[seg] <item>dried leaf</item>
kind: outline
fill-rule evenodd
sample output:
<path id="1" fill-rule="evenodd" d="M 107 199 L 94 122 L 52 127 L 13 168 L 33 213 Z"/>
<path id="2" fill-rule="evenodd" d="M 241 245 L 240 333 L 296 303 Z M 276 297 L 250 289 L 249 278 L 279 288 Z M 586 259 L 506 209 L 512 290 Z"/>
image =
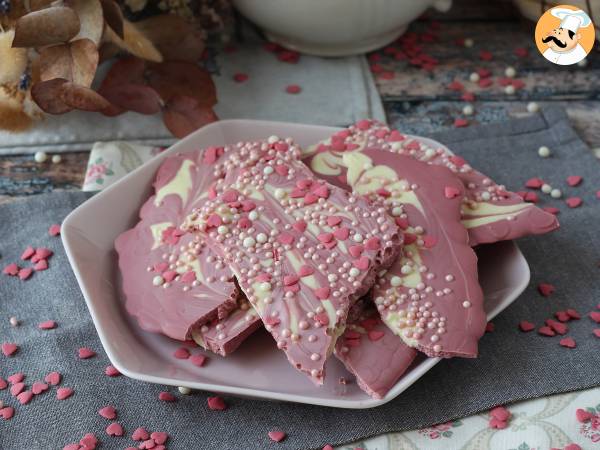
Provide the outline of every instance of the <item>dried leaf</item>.
<path id="1" fill-rule="evenodd" d="M 161 109 L 161 103 L 160 98 L 156 92 L 151 87 L 139 84 L 124 83 L 126 84 L 115 84 L 104 88 L 99 91 L 107 100 L 120 109 L 128 110 L 148 115 L 158 113 Z"/>
<path id="2" fill-rule="evenodd" d="M 196 100 L 192 98 L 184 96 L 173 96 L 163 111 L 163 121 L 168 130 L 177 138 L 182 138 L 205 125 L 218 120 L 218 118 L 211 107 L 200 106 Z"/>
<path id="3" fill-rule="evenodd" d="M 40 76 L 42 81 L 47 81 L 56 78 L 63 78 L 78 85 L 89 87 L 93 80 L 97 68 L 99 56 L 95 45 L 90 39 L 81 39 L 67 44 L 57 45 L 44 48 L 40 52 Z"/>
<path id="4" fill-rule="evenodd" d="M 60 92 L 60 100 L 69 106 L 75 109 L 89 111 L 101 111 L 109 107 L 110 103 L 98 93 L 87 87 L 77 85 L 71 82 L 64 82 L 61 87 Z"/>
<path id="5" fill-rule="evenodd" d="M 197 62 L 201 57 L 205 47 L 203 37 L 201 31 L 196 27 L 177 15 L 169 14 L 163 14 L 140 21 L 135 24 L 138 29 L 153 43 L 160 52 L 165 60 L 179 60 L 193 62 Z"/>
<path id="6" fill-rule="evenodd" d="M 130 56 L 121 58 L 114 62 L 105 77 L 99 90 L 103 90 L 110 86 L 125 84 L 145 84 L 144 75 L 146 68 L 146 62 L 138 57 Z"/>
<path id="7" fill-rule="evenodd" d="M 119 54 L 120 50 L 115 44 L 106 42 L 102 43 L 99 49 L 99 64 L 102 64 L 103 62 L 113 58 Z"/>
<path id="8" fill-rule="evenodd" d="M 161 54 L 148 38 L 139 31 L 133 24 L 126 20 L 123 20 L 123 27 L 124 39 L 122 39 L 109 27 L 105 27 L 104 40 L 114 44 L 132 54 L 143 59 L 155 62 L 162 62 L 163 59 Z"/>
<path id="9" fill-rule="evenodd" d="M 100 0 L 101 5 L 103 12 L 104 19 L 107 25 L 116 35 L 122 39 L 124 38 L 124 20 L 122 12 L 118 4 L 113 0 Z"/>
<path id="10" fill-rule="evenodd" d="M 149 85 L 156 90 L 166 104 L 174 96 L 185 96 L 193 98 L 197 101 L 199 106 L 209 108 L 215 105 L 217 101 L 216 96 L 216 89 L 213 80 L 208 72 L 191 63 L 179 61 L 168 61 L 161 64 L 154 64 L 149 67 L 146 74 Z"/>
<path id="11" fill-rule="evenodd" d="M 45 112 L 51 114 L 62 114 L 70 111 L 73 109 L 60 99 L 62 86 L 67 80 L 59 78 L 41 82 L 33 85 L 31 91 L 32 98 L 39 107 Z"/>
<path id="12" fill-rule="evenodd" d="M 97 47 L 99 44 L 102 37 L 104 26 L 104 19 L 103 10 L 99 0 L 69 0 L 70 5 L 78 15 L 80 22 L 80 31 L 74 40 L 81 39 L 90 39 Z"/>
<path id="13" fill-rule="evenodd" d="M 15 36 L 12 47 L 39 47 L 67 42 L 77 35 L 80 29 L 80 22 L 78 17 L 74 10 L 67 7 L 55 6 L 26 14 L 18 19 L 15 26 Z"/>

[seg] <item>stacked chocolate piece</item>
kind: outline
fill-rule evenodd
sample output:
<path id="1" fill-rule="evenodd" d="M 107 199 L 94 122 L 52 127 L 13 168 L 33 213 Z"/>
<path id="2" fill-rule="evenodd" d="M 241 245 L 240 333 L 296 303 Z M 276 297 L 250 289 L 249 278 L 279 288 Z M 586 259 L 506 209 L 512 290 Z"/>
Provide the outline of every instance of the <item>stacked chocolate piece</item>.
<path id="1" fill-rule="evenodd" d="M 379 399 L 400 379 L 420 350 L 428 356 L 474 357 L 486 324 L 482 293 L 477 276 L 477 258 L 471 246 L 551 231 L 559 226 L 554 216 L 535 207 L 470 167 L 467 162 L 432 141 L 406 136 L 379 123 L 364 120 L 311 147 L 301 150 L 290 140 L 273 136 L 261 141 L 200 150 L 167 158 L 156 175 L 154 195 L 142 206 L 139 223 L 115 240 L 128 312 L 137 318 L 141 328 L 181 340 L 194 339 L 200 346 L 224 356 L 232 352 L 262 324 L 292 364 L 318 384 L 323 384 L 325 361 L 333 352 L 356 377 L 361 389 Z"/>

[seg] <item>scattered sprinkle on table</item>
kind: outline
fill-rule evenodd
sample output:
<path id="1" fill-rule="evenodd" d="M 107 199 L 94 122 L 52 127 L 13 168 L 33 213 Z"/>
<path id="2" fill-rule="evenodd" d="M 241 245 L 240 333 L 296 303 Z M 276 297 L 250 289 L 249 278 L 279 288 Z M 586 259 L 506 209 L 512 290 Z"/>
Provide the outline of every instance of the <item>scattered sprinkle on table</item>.
<path id="1" fill-rule="evenodd" d="M 111 420 L 115 419 L 117 417 L 117 413 L 115 408 L 114 407 L 109 405 L 104 407 L 99 410 L 98 409 L 98 414 L 102 417 L 106 419 Z"/>
<path id="2" fill-rule="evenodd" d="M 95 356 L 96 354 L 94 351 L 86 347 L 83 347 L 78 349 L 78 357 L 81 359 L 88 359 Z"/>
<path id="3" fill-rule="evenodd" d="M 547 297 L 554 293 L 555 292 L 555 288 L 552 284 L 546 283 L 539 283 L 537 288 L 539 292 L 542 296 Z"/>
<path id="4" fill-rule="evenodd" d="M 112 377 L 120 376 L 121 374 L 114 366 L 110 365 L 106 367 L 104 372 L 107 376 Z"/>
<path id="5" fill-rule="evenodd" d="M 297 94 L 301 92 L 302 90 L 302 89 L 299 85 L 293 84 L 292 85 L 288 85 L 285 90 L 289 94 Z"/>
<path id="6" fill-rule="evenodd" d="M 233 77 L 234 81 L 238 83 L 242 83 L 248 80 L 249 76 L 248 74 L 244 73 L 235 73 Z"/>
<path id="7" fill-rule="evenodd" d="M 469 123 L 466 119 L 459 118 L 456 118 L 454 121 L 454 127 L 460 128 L 462 127 L 466 127 L 470 124 Z"/>
<path id="8" fill-rule="evenodd" d="M 61 155 L 57 154 L 56 154 L 52 156 L 51 161 L 53 164 L 57 164 L 61 162 L 62 160 L 62 159 Z"/>
<path id="9" fill-rule="evenodd" d="M 569 337 L 568 337 L 560 340 L 559 344 L 564 347 L 566 347 L 572 349 L 576 347 L 576 342 L 573 338 Z"/>
<path id="10" fill-rule="evenodd" d="M 531 113 L 535 113 L 539 111 L 539 105 L 535 102 L 529 102 L 527 105 L 527 111 Z"/>
<path id="11" fill-rule="evenodd" d="M 174 402 L 177 400 L 176 397 L 171 394 L 171 393 L 163 391 L 164 392 L 160 392 L 158 397 L 159 399 L 160 400 L 166 402 Z"/>
<path id="12" fill-rule="evenodd" d="M 521 331 L 525 332 L 529 332 L 535 329 L 535 325 L 532 323 L 525 320 L 524 320 L 519 323 L 519 327 Z"/>
<path id="13" fill-rule="evenodd" d="M 6 342 L 1 344 L 1 350 L 4 356 L 9 357 L 14 355 L 18 350 L 18 344 Z"/>
<path id="14" fill-rule="evenodd" d="M 583 202 L 583 200 L 579 197 L 570 197 L 565 200 L 565 201 L 570 208 L 576 208 L 580 206 Z"/>
<path id="15" fill-rule="evenodd" d="M 110 436 L 116 436 L 118 437 L 123 436 L 124 432 L 122 425 L 117 422 L 113 422 L 115 423 L 112 423 L 106 427 L 106 433 Z"/>
<path id="16" fill-rule="evenodd" d="M 194 354 L 196 355 L 192 355 L 189 359 L 191 363 L 198 367 L 203 367 L 207 359 L 207 357 L 201 354 Z"/>
<path id="17" fill-rule="evenodd" d="M 207 399 L 207 403 L 210 410 L 214 410 L 221 411 L 227 409 L 227 405 L 223 399 L 224 398 L 222 398 L 218 396 L 214 396 L 212 397 L 208 397 Z"/>
<path id="18" fill-rule="evenodd" d="M 280 442 L 286 438 L 286 433 L 282 431 L 271 431 L 267 433 L 269 434 L 268 435 L 271 440 L 275 442 Z"/>
<path id="19" fill-rule="evenodd" d="M 188 349 L 185 347 L 179 347 L 173 354 L 174 357 L 178 359 L 187 359 L 190 357 L 190 353 Z"/>
<path id="20" fill-rule="evenodd" d="M 56 236 L 60 234 L 61 226 L 60 224 L 54 224 L 50 226 L 48 230 L 48 234 L 51 236 Z"/>
<path id="21" fill-rule="evenodd" d="M 56 328 L 57 325 L 55 321 L 53 320 L 48 320 L 38 324 L 38 328 L 44 330 L 48 330 Z"/>
<path id="22" fill-rule="evenodd" d="M 583 180 L 584 179 L 580 176 L 574 175 L 573 176 L 569 176 L 566 180 L 568 185 L 572 187 L 579 185 Z"/>
<path id="23" fill-rule="evenodd" d="M 34 154 L 34 160 L 38 163 L 42 163 L 46 161 L 47 159 L 47 155 L 46 153 L 42 151 L 39 151 Z"/>
<path id="24" fill-rule="evenodd" d="M 547 158 L 547 157 L 551 156 L 551 152 L 549 148 L 546 146 L 540 146 L 538 150 L 538 155 L 543 158 Z"/>
<path id="25" fill-rule="evenodd" d="M 62 377 L 60 373 L 55 371 L 51 372 L 45 376 L 44 381 L 53 386 L 58 385 L 60 382 Z"/>
<path id="26" fill-rule="evenodd" d="M 56 396 L 58 400 L 64 400 L 72 396 L 74 391 L 70 388 L 66 387 L 62 387 L 57 389 L 57 391 Z"/>

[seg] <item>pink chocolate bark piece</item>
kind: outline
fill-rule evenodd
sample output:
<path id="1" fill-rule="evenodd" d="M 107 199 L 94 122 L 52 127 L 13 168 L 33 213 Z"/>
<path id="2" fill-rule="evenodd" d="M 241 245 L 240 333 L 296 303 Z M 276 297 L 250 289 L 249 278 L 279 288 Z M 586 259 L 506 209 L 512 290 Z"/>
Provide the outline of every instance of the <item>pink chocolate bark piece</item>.
<path id="1" fill-rule="evenodd" d="M 206 201 L 208 189 L 223 175 L 214 172 L 214 163 L 224 153 L 224 149 L 214 148 L 176 155 L 166 159 L 159 169 L 154 183 L 155 193 L 142 207 L 140 213 L 140 222 L 133 228 L 120 235 L 114 244 L 118 253 L 127 311 L 137 318 L 139 325 L 145 330 L 162 333 L 176 339 L 185 340 L 190 338 L 192 329 L 212 320 L 225 318 L 237 305 L 238 290 L 233 280 L 233 274 L 214 252 L 204 244 L 201 236 L 194 236 L 181 230 L 179 226 L 189 212 Z"/>
<path id="2" fill-rule="evenodd" d="M 335 347 L 335 355 L 356 378 L 359 387 L 369 395 L 377 399 L 382 399 L 407 370 L 417 355 L 417 351 L 407 345 L 382 322 L 376 309 L 370 308 L 364 310 L 363 306 L 357 303 L 351 309 L 358 307 L 362 310 L 355 318 L 349 318 L 345 332 L 338 340 Z"/>
<path id="3" fill-rule="evenodd" d="M 396 153 L 408 155 L 416 159 L 435 165 L 444 166 L 452 170 L 465 186 L 466 192 L 462 207 L 462 223 L 469 231 L 471 246 L 484 243 L 491 243 L 503 240 L 513 239 L 532 234 L 542 234 L 556 229 L 559 225 L 555 215 L 545 212 L 531 203 L 526 203 L 518 194 L 509 191 L 472 167 L 461 157 L 452 154 L 448 148 L 432 140 L 402 134 L 396 130 L 391 130 L 383 124 L 367 120 L 363 120 L 335 135 L 332 139 L 309 148 L 305 153 L 310 164 L 317 163 L 331 166 L 328 174 L 334 174 L 343 154 L 349 151 L 359 151 L 373 146 Z M 330 153 L 334 156 L 318 156 L 324 152 Z"/>
<path id="4" fill-rule="evenodd" d="M 397 225 L 385 214 L 385 208 L 372 208 L 367 201 L 317 179 L 304 164 L 296 160 L 297 152 L 271 142 L 271 148 L 251 167 L 231 161 L 226 178 L 215 199 L 193 213 L 186 224 L 188 228 L 204 232 L 207 242 L 230 264 L 240 286 L 260 316 L 267 329 L 296 368 L 310 375 L 312 380 L 321 385 L 324 374 L 324 364 L 344 326 L 350 304 L 372 286 L 377 271 L 394 260 L 400 248 Z M 261 152 L 253 143 L 245 144 L 249 153 Z"/>
<path id="5" fill-rule="evenodd" d="M 469 245 L 469 236 L 461 221 L 460 209 L 465 188 L 458 178 L 445 167 L 430 165 L 410 157 L 381 149 L 379 144 L 375 143 L 359 152 L 347 152 L 342 158 L 341 175 L 327 175 L 326 179 L 370 199 L 375 204 L 384 206 L 404 231 L 404 247 L 402 256 L 398 258 L 385 274 L 379 277 L 372 291 L 372 296 L 385 323 L 411 347 L 415 347 L 430 356 L 455 357 L 477 357 L 478 341 L 485 331 L 486 317 L 483 305 L 483 294 L 478 281 L 476 254 Z"/>

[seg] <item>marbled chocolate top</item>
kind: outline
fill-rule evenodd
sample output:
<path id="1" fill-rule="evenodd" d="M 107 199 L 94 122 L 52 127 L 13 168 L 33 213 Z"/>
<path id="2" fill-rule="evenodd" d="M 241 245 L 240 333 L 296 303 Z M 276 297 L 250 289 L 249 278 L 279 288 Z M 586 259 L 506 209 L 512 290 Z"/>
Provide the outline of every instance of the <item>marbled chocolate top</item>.
<path id="1" fill-rule="evenodd" d="M 358 152 L 373 146 L 396 153 L 408 155 L 414 158 L 431 164 L 444 166 L 452 170 L 465 186 L 466 192 L 462 205 L 462 223 L 469 231 L 471 246 L 516 238 L 532 234 L 542 234 L 556 229 L 559 225 L 555 216 L 540 209 L 530 203 L 525 203 L 519 195 L 509 191 L 472 167 L 463 158 L 451 154 L 447 148 L 440 144 L 433 147 L 420 138 L 405 135 L 378 122 L 364 120 L 335 135 L 331 139 L 307 149 L 305 153 L 305 160 L 318 175 L 339 175 L 343 154 L 350 152 Z"/>
<path id="2" fill-rule="evenodd" d="M 232 159 L 225 163 L 228 174 L 209 202 L 189 216 L 185 227 L 203 233 L 208 244 L 230 264 L 241 288 L 261 317 L 267 329 L 295 367 L 311 376 L 314 381 L 320 384 L 324 375 L 323 366 L 344 326 L 350 303 L 369 289 L 382 262 L 388 263 L 394 259 L 400 248 L 399 229 L 382 208 L 372 208 L 365 200 L 315 178 L 308 168 L 296 160 L 299 151 L 288 148 L 285 142 L 270 140 L 269 146 L 247 143 L 239 161 Z M 248 164 L 244 155 L 259 154 L 254 164 Z"/>

